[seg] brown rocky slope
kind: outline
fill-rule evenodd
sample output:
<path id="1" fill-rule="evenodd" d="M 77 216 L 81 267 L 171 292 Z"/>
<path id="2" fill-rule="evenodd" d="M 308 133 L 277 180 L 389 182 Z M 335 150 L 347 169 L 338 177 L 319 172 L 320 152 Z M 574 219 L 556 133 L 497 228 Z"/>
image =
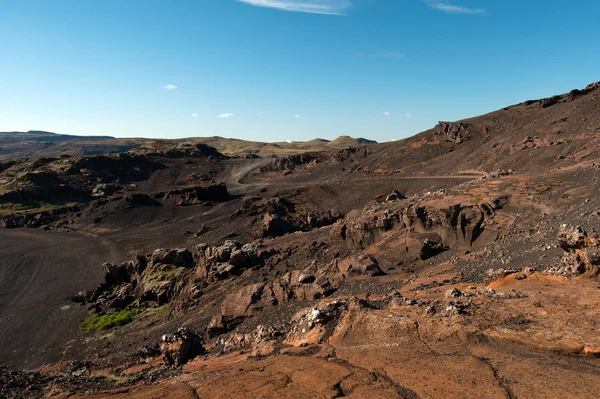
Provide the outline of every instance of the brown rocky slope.
<path id="1" fill-rule="evenodd" d="M 597 233 L 600 211 L 598 164 L 597 84 L 562 96 L 518 105 L 488 115 L 438 127 L 402 142 L 275 160 L 192 159 L 187 153 L 168 160 L 135 188 L 161 203 L 141 217 L 141 207 L 114 208 L 91 229 L 76 220 L 71 234 L 86 232 L 110 241 L 129 243 L 126 257 L 96 266 L 105 279 L 72 292 L 73 307 L 87 314 L 80 333 L 69 336 L 60 356 L 34 371 L 22 372 L 0 369 L 1 394 L 8 397 L 244 397 L 463 398 L 596 397 L 600 369 L 600 341 L 598 337 L 600 244 Z M 189 175 L 188 167 L 206 171 L 226 182 L 229 198 L 185 205 L 164 196 L 166 190 L 182 196 L 181 177 Z M 116 219 L 138 214 L 134 230 Z M 101 322 L 120 317 L 123 321 L 105 330 Z M 47 226 L 61 230 L 60 218 Z M 162 218 L 176 221 L 169 228 Z"/>

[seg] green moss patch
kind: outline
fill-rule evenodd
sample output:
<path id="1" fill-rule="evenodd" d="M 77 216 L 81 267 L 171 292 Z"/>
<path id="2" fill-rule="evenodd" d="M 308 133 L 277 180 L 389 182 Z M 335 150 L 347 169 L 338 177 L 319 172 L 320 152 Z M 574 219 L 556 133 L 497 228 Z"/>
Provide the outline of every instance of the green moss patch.
<path id="1" fill-rule="evenodd" d="M 80 328 L 83 332 L 90 333 L 100 330 L 105 330 L 118 327 L 132 322 L 139 312 L 136 308 L 131 310 L 124 310 L 102 315 L 92 315 L 87 318 L 81 323 Z"/>

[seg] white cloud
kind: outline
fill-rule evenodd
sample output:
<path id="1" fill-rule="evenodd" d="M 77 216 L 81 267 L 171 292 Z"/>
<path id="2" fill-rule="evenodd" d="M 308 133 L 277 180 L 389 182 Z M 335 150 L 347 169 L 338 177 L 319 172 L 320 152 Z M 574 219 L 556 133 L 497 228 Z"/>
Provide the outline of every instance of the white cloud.
<path id="1" fill-rule="evenodd" d="M 389 116 L 392 114 L 388 111 L 386 111 L 382 114 L 385 116 Z"/>
<path id="2" fill-rule="evenodd" d="M 287 141 L 286 139 L 286 143 L 291 144 L 292 144 L 292 141 L 288 139 Z"/>
<path id="3" fill-rule="evenodd" d="M 435 9 L 449 13 L 462 14 L 484 14 L 488 12 L 485 9 L 477 8 L 472 8 L 456 5 L 451 4 L 444 0 L 424 0 L 430 7 Z"/>
<path id="4" fill-rule="evenodd" d="M 190 116 L 195 117 L 199 117 L 199 114 L 195 113 L 194 113 Z"/>
<path id="5" fill-rule="evenodd" d="M 298 114 L 294 115 L 295 120 L 296 119 L 298 119 L 302 116 L 299 114 Z"/>
<path id="6" fill-rule="evenodd" d="M 286 11 L 310 13 L 316 14 L 337 15 L 344 15 L 345 11 L 353 4 L 350 0 L 237 0 L 237 1 L 259 7 L 273 8 Z"/>
<path id="7" fill-rule="evenodd" d="M 235 116 L 233 113 L 224 113 L 219 115 L 220 118 L 229 118 Z"/>
<path id="8" fill-rule="evenodd" d="M 411 116 L 411 115 L 408 111 L 405 116 L 407 117 L 405 118 L 410 118 Z"/>
<path id="9" fill-rule="evenodd" d="M 163 89 L 170 91 L 175 90 L 179 87 L 176 86 L 171 84 L 166 84 L 168 85 L 163 86 Z"/>

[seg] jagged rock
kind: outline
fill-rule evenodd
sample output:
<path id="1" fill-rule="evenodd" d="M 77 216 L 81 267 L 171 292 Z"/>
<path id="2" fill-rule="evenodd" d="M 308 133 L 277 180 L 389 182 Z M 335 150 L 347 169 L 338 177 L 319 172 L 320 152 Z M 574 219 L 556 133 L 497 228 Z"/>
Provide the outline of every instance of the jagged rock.
<path id="1" fill-rule="evenodd" d="M 240 249 L 236 249 L 232 251 L 229 261 L 232 265 L 243 268 L 250 267 L 260 264 L 260 259 L 257 254 L 258 250 L 258 246 L 254 243 L 244 244 Z"/>
<path id="2" fill-rule="evenodd" d="M 153 252 L 150 258 L 151 264 L 164 264 L 187 268 L 195 266 L 195 263 L 192 252 L 184 248 L 182 249 L 174 249 L 170 250 L 166 249 L 158 249 Z"/>
<path id="3" fill-rule="evenodd" d="M 208 249 L 209 249 L 209 245 L 206 243 L 200 243 L 195 247 L 196 251 L 203 253 Z"/>
<path id="4" fill-rule="evenodd" d="M 94 197 L 98 197 L 109 196 L 113 194 L 121 188 L 118 185 L 110 183 L 102 183 L 97 185 L 95 185 L 97 186 L 93 189 L 92 194 Z"/>
<path id="5" fill-rule="evenodd" d="M 226 322 L 238 320 L 252 313 L 254 305 L 261 299 L 265 285 L 262 283 L 257 283 L 252 285 L 246 286 L 232 293 L 227 295 L 221 306 L 221 313 Z"/>
<path id="6" fill-rule="evenodd" d="M 280 253 L 281 252 L 277 249 L 273 248 L 267 248 L 263 249 L 259 249 L 257 252 L 257 255 L 261 261 L 265 261 Z"/>
<path id="7" fill-rule="evenodd" d="M 226 339 L 222 341 L 223 345 L 223 350 L 227 352 L 248 347 L 253 347 L 253 355 L 265 355 L 272 352 L 274 349 L 274 345 L 265 345 L 270 341 L 272 342 L 277 336 L 281 334 L 279 330 L 271 326 L 258 325 L 250 334 L 233 334 Z"/>
<path id="8" fill-rule="evenodd" d="M 228 330 L 226 322 L 222 314 L 219 313 L 214 316 L 209 323 L 207 327 L 207 335 L 209 339 L 211 339 L 219 335 L 226 333 Z"/>
<path id="9" fill-rule="evenodd" d="M 181 326 L 174 334 L 167 334 L 162 336 L 160 344 L 160 350 L 162 354 L 162 358 L 165 365 L 170 366 L 179 366 L 186 363 L 198 355 L 204 353 L 203 340 L 196 333 L 189 329 Z"/>
<path id="10" fill-rule="evenodd" d="M 259 170 L 260 173 L 264 173 L 272 171 L 291 171 L 300 165 L 307 164 L 318 158 L 311 154 L 297 154 L 283 157 L 279 157 L 275 159 L 266 165 L 262 166 Z"/>
<path id="11" fill-rule="evenodd" d="M 564 224 L 560 228 L 557 237 L 558 242 L 561 247 L 566 251 L 570 251 L 583 248 L 585 246 L 586 242 L 587 233 L 581 227 Z"/>
<path id="12" fill-rule="evenodd" d="M 315 276 L 307 274 L 301 274 L 298 278 L 298 282 L 301 284 L 309 284 L 314 282 L 316 278 L 315 277 Z"/>
<path id="13" fill-rule="evenodd" d="M 188 157 L 216 159 L 227 159 L 228 157 L 219 152 L 217 149 L 209 145 L 202 143 L 193 144 L 187 143 L 178 143 L 174 148 L 170 148 L 160 154 L 167 157 L 176 158 Z"/>
<path id="14" fill-rule="evenodd" d="M 508 197 L 500 197 L 488 202 L 483 202 L 477 205 L 466 205 L 457 204 L 444 208 L 436 208 L 413 203 L 408 205 L 401 202 L 393 202 L 374 205 L 359 212 L 353 211 L 346 218 L 344 225 L 346 226 L 345 235 L 351 246 L 363 249 L 378 241 L 383 233 L 395 228 L 406 229 L 412 233 L 425 234 L 434 234 L 441 238 L 441 243 L 446 247 L 454 249 L 470 248 L 473 244 L 483 233 L 486 219 L 492 217 L 497 209 L 501 209 L 508 201 Z"/>
<path id="15" fill-rule="evenodd" d="M 486 273 L 488 279 L 490 280 L 494 280 L 505 277 L 512 274 L 520 272 L 518 270 L 511 268 L 506 269 L 502 268 L 498 268 L 500 269 L 489 269 Z"/>
<path id="16" fill-rule="evenodd" d="M 554 269 L 551 271 L 553 274 L 562 275 L 568 277 L 572 277 L 577 276 L 583 274 L 586 270 L 586 264 L 584 260 L 579 254 L 570 252 L 568 252 L 563 255 L 561 262 L 562 266 L 558 269 Z"/>
<path id="17" fill-rule="evenodd" d="M 454 298 L 458 298 L 464 295 L 463 294 L 460 290 L 457 289 L 457 288 L 453 288 L 445 292 L 445 297 L 449 299 Z"/>
<path id="18" fill-rule="evenodd" d="M 371 255 L 362 255 L 352 258 L 346 259 L 338 263 L 338 267 L 341 273 L 346 276 L 376 276 L 384 274 L 375 258 Z"/>
<path id="19" fill-rule="evenodd" d="M 104 270 L 104 278 L 106 285 L 110 287 L 118 285 L 124 283 L 130 283 L 130 274 L 127 269 L 127 263 L 120 264 L 104 263 L 102 266 Z"/>
<path id="20" fill-rule="evenodd" d="M 439 122 L 434 129 L 434 135 L 442 137 L 445 141 L 452 142 L 456 144 L 460 144 L 466 139 L 470 138 L 471 132 L 471 127 L 468 123 L 456 122 L 455 123 L 449 122 Z"/>
<path id="21" fill-rule="evenodd" d="M 198 204 L 203 204 L 208 201 L 225 202 L 231 198 L 224 183 L 207 186 L 199 186 L 187 187 L 182 189 L 174 190 L 164 193 L 164 199 L 177 198 L 175 203 L 179 206 L 188 206 Z"/>
<path id="22" fill-rule="evenodd" d="M 242 246 L 239 242 L 231 240 L 226 240 L 224 244 L 218 247 L 214 248 L 214 256 L 218 262 L 229 262 L 232 252 L 238 249 Z"/>
<path id="23" fill-rule="evenodd" d="M 275 237 L 291 233 L 298 230 L 284 218 L 278 214 L 268 213 L 263 216 L 262 221 L 262 225 L 257 233 L 261 237 Z"/>
<path id="24" fill-rule="evenodd" d="M 385 201 L 388 202 L 403 199 L 407 198 L 401 193 L 397 190 L 394 190 L 394 191 L 386 196 Z"/>
<path id="25" fill-rule="evenodd" d="M 326 325 L 330 322 L 338 319 L 342 312 L 348 308 L 348 302 L 344 300 L 337 300 L 335 301 L 321 303 L 314 307 L 304 309 L 295 314 L 291 320 L 289 332 L 284 342 L 286 345 L 297 346 L 320 343 L 327 333 Z"/>
<path id="26" fill-rule="evenodd" d="M 435 256 L 439 254 L 445 250 L 445 248 L 441 242 L 434 240 L 430 238 L 426 238 L 424 241 L 419 253 L 419 257 L 421 260 L 425 260 Z"/>
<path id="27" fill-rule="evenodd" d="M 334 210 L 326 213 L 316 214 L 310 214 L 307 219 L 307 223 L 309 227 L 313 228 L 317 228 L 333 224 L 333 223 L 342 216 L 336 211 Z"/>

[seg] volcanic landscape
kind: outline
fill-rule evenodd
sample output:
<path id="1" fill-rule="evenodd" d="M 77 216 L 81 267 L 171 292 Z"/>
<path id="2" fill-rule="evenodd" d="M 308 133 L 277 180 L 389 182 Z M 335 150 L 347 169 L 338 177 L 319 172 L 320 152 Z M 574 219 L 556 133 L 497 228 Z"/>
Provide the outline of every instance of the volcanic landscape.
<path id="1" fill-rule="evenodd" d="M 164 140 L 66 136 L 43 132 L 0 132 L 0 397 L 13 398 L 584 398 L 597 397 L 600 389 L 600 195 L 600 82 L 565 94 L 526 102 L 468 120 L 445 122 L 406 140 L 384 143 L 346 137 L 302 143 L 254 143 L 216 137 Z"/>

